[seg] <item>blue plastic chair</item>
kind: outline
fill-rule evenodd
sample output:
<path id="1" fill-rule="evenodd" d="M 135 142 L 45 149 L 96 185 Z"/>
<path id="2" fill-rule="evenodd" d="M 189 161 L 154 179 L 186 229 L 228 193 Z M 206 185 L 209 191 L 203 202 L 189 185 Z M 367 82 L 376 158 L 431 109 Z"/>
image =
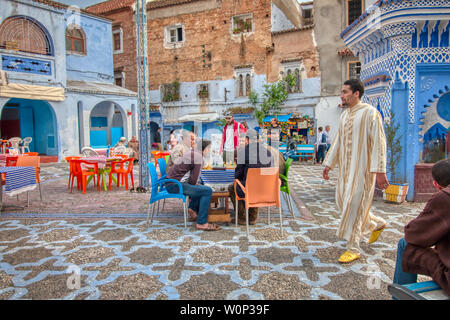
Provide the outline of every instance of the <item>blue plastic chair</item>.
<path id="1" fill-rule="evenodd" d="M 166 172 L 167 168 L 167 166 L 166 162 L 164 158 L 159 158 L 157 159 L 160 170 L 160 178 L 158 179 L 165 179 L 167 174 Z"/>
<path id="2" fill-rule="evenodd" d="M 438 284 L 433 281 L 425 281 L 427 282 L 422 282 L 407 284 L 388 284 L 388 290 L 394 299 L 399 300 L 450 300 L 450 299 Z"/>
<path id="3" fill-rule="evenodd" d="M 157 160 L 159 168 L 160 168 L 160 175 L 159 180 L 164 179 L 166 179 L 167 174 L 166 169 L 167 171 L 167 164 L 165 158 L 158 158 Z M 164 198 L 163 203 L 162 210 L 164 211 L 165 204 L 165 200 Z M 159 209 L 159 204 L 158 202 L 157 214 L 155 215 L 158 215 Z"/>
<path id="4" fill-rule="evenodd" d="M 157 172 L 154 163 L 148 163 L 147 165 L 149 172 L 151 180 L 151 193 L 148 210 L 147 219 L 147 229 L 148 227 L 148 221 L 150 213 L 150 209 L 152 208 L 152 214 L 151 223 L 153 220 L 154 213 L 156 206 L 156 202 L 160 202 L 158 201 L 169 198 L 177 198 L 183 200 L 184 218 L 185 227 L 187 227 L 187 204 L 186 197 L 183 193 L 183 189 L 181 183 L 174 179 L 162 179 L 158 178 Z M 179 189 L 179 193 L 169 193 L 167 189 L 165 184 L 170 182 L 177 185 Z"/>

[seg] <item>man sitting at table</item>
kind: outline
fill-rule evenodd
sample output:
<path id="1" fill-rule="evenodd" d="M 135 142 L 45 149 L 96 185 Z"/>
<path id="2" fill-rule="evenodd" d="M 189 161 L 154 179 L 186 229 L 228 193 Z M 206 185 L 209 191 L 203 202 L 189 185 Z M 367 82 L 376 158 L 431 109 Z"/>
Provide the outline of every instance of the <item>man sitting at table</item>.
<path id="1" fill-rule="evenodd" d="M 212 188 L 202 185 L 197 184 L 202 168 L 202 154 L 195 144 L 196 139 L 194 134 L 186 130 L 183 130 L 183 140 L 186 141 L 193 139 L 194 143 L 194 147 L 188 150 L 185 150 L 182 155 L 174 160 L 174 164 L 167 173 L 167 179 L 174 179 L 180 181 L 189 172 L 189 176 L 187 182 L 181 182 L 183 189 L 183 194 L 190 198 L 189 205 L 191 220 L 196 219 L 197 223 L 195 227 L 199 230 L 210 231 L 216 231 L 222 229 L 218 225 L 207 222 L 212 194 Z M 177 185 L 173 184 L 167 184 L 167 188 L 169 192 L 176 193 L 179 191 Z"/>
<path id="2" fill-rule="evenodd" d="M 237 163 L 235 170 L 235 179 L 237 179 L 245 186 L 248 168 L 272 167 L 274 163 L 271 152 L 259 141 L 258 133 L 255 130 L 251 129 L 246 132 L 246 144 L 245 148 L 241 148 L 238 150 Z M 241 199 L 238 203 L 238 224 L 246 225 L 245 212 L 245 203 Z M 252 225 L 256 224 L 258 213 L 258 208 L 249 208 L 249 224 Z M 236 197 L 234 188 L 234 184 L 229 184 L 228 189 L 234 207 L 236 202 Z M 239 185 L 235 188 L 239 197 L 244 197 L 244 194 Z M 231 223 L 235 223 L 234 218 Z"/>

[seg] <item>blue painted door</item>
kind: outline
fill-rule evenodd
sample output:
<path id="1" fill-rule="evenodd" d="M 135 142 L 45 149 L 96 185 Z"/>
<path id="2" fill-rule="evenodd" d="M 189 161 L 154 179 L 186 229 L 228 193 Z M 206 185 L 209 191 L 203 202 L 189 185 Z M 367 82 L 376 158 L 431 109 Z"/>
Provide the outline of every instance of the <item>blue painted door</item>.
<path id="1" fill-rule="evenodd" d="M 21 107 L 20 110 L 20 124 L 21 138 L 30 137 L 33 139 L 30 145 L 30 152 L 34 152 L 34 143 L 35 139 L 34 132 L 34 122 L 33 111 L 32 107 Z"/>
<path id="2" fill-rule="evenodd" d="M 90 143 L 91 147 L 96 148 L 94 147 L 100 148 L 104 147 L 103 148 L 107 146 L 107 134 L 106 130 L 91 130 L 90 133 Z"/>
<path id="3" fill-rule="evenodd" d="M 123 127 L 111 127 L 111 145 L 114 146 L 120 139 L 123 135 Z"/>

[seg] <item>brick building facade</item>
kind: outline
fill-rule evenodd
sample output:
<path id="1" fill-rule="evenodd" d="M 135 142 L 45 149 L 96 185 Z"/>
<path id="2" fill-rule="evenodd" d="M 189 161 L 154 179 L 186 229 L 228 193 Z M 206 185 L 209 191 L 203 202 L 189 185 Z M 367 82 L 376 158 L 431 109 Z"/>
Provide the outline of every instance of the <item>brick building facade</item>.
<path id="1" fill-rule="evenodd" d="M 155 0 L 147 3 L 147 16 L 150 92 L 151 105 L 160 105 L 161 123 L 174 121 L 187 114 L 202 112 L 221 112 L 230 107 L 249 106 L 248 96 L 251 90 L 261 95 L 265 84 L 276 81 L 291 69 L 301 76 L 299 90 L 293 92 L 286 103 L 287 112 L 297 111 L 302 114 L 302 106 L 307 108 L 303 112 L 313 117 L 316 102 L 313 97 L 317 97 L 320 93 L 318 54 L 314 45 L 312 24 L 309 18 L 308 25 L 303 25 L 302 12 L 297 2 L 293 0 L 262 0 L 258 1 L 214 0 Z M 114 62 L 117 79 L 121 79 L 123 86 L 136 92 L 136 54 L 133 0 L 111 0 L 86 8 L 91 12 L 103 15 L 114 21 L 113 28 L 117 28 L 122 35 L 122 50 L 114 55 Z"/>

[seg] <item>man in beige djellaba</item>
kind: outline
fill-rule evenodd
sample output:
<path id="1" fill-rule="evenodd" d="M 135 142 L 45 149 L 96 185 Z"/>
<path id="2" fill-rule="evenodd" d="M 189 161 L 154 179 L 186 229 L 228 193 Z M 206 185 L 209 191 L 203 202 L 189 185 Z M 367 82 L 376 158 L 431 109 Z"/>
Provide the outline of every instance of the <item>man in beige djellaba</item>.
<path id="1" fill-rule="evenodd" d="M 336 201 L 337 207 L 341 214 L 340 225 L 336 236 L 347 240 L 347 251 L 342 254 L 338 261 L 342 263 L 348 263 L 361 257 L 360 241 L 363 235 L 371 233 L 368 243 L 374 243 L 386 225 L 385 220 L 370 213 L 376 183 L 382 190 L 388 186 L 388 180 L 386 176 L 386 142 L 381 115 L 374 107 L 360 101 L 365 91 L 360 80 L 352 79 L 344 82 L 341 92 L 342 107 L 346 108 L 341 115 L 338 132 L 323 162 L 324 167 L 323 178 L 329 180 L 328 172 L 337 166 L 340 169 L 336 189 Z"/>

